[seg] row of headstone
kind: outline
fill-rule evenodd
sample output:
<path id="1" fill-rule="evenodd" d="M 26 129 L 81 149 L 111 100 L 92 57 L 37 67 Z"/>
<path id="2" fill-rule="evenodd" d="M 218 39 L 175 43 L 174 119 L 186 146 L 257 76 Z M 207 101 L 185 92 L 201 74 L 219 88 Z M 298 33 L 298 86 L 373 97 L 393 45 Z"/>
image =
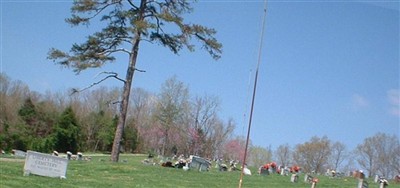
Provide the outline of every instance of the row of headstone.
<path id="1" fill-rule="evenodd" d="M 73 155 L 70 151 L 67 151 L 67 159 L 70 160 L 83 160 L 83 154 L 80 152 L 77 153 L 77 155 Z"/>
<path id="2" fill-rule="evenodd" d="M 378 183 L 380 186 L 380 188 L 383 188 L 388 186 L 389 185 L 388 180 L 384 177 L 378 176 L 380 175 L 375 175 L 374 179 L 374 183 Z"/>
<path id="3" fill-rule="evenodd" d="M 326 174 L 325 172 L 325 176 L 327 176 L 331 178 L 341 178 L 346 175 L 344 174 L 346 173 L 341 172 L 338 172 L 334 170 L 327 169 Z"/>
<path id="4" fill-rule="evenodd" d="M 316 188 L 317 184 L 319 180 L 308 174 L 307 173 L 304 177 L 304 181 L 305 183 L 309 183 L 311 184 L 311 188 Z M 291 176 L 290 181 L 293 183 L 297 183 L 298 181 L 298 177 L 299 179 L 298 173 L 293 173 Z"/>
<path id="5" fill-rule="evenodd" d="M 283 176 L 288 176 L 290 172 L 290 169 L 288 167 L 278 166 L 277 173 Z"/>

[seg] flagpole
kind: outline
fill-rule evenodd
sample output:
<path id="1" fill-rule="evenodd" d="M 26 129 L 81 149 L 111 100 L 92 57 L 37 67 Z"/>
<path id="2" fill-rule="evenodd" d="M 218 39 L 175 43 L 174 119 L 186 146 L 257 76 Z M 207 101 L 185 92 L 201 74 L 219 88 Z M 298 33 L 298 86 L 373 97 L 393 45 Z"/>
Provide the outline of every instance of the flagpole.
<path id="1" fill-rule="evenodd" d="M 267 0 L 265 0 L 264 3 L 264 13 L 262 22 L 262 26 L 260 42 L 258 56 L 258 61 L 256 69 L 255 76 L 253 91 L 251 107 L 248 126 L 246 142 L 244 155 L 243 157 L 241 173 L 239 183 L 239 188 L 241 188 L 242 187 L 244 171 L 244 168 L 246 164 L 247 151 L 248 149 L 249 139 L 251 127 L 253 112 L 255 99 L 256 93 L 257 84 L 259 69 L 260 64 L 261 60 L 261 54 L 263 41 L 264 35 L 265 26 L 265 22 L 267 10 Z"/>

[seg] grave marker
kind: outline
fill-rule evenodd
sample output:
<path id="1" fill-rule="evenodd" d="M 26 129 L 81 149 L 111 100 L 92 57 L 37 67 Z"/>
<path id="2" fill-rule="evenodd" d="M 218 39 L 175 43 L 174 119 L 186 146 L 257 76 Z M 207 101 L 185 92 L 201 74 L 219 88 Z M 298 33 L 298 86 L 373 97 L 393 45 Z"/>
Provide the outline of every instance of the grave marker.
<path id="1" fill-rule="evenodd" d="M 297 183 L 298 181 L 298 176 L 296 173 L 291 175 L 291 179 L 290 179 L 292 183 Z"/>
<path id="2" fill-rule="evenodd" d="M 191 164 L 190 162 L 189 166 L 192 170 L 193 169 L 198 169 L 200 171 L 208 171 L 209 167 L 211 166 L 211 162 L 210 162 L 203 158 L 196 156 L 190 156 L 191 160 Z"/>
<path id="3" fill-rule="evenodd" d="M 319 180 L 317 178 L 313 178 L 311 186 L 311 188 L 316 188 L 317 184 Z"/>
<path id="4" fill-rule="evenodd" d="M 14 156 L 19 157 L 25 158 L 26 156 L 26 152 L 19 150 L 12 150 L 12 151 L 14 155 Z"/>
<path id="5" fill-rule="evenodd" d="M 314 178 L 314 177 L 308 174 L 307 173 L 304 177 L 304 182 L 307 183 L 312 183 L 312 182 Z"/>
<path id="6" fill-rule="evenodd" d="M 368 182 L 363 179 L 359 179 L 359 182 L 357 188 L 368 188 Z"/>
<path id="7" fill-rule="evenodd" d="M 25 161 L 24 170 L 24 175 L 26 176 L 30 174 L 34 174 L 42 176 L 55 177 L 66 178 L 66 172 L 68 163 L 68 159 L 63 158 L 59 157 L 32 151 L 28 151 L 27 154 Z"/>
<path id="8" fill-rule="evenodd" d="M 83 160 L 83 154 L 80 152 L 78 152 L 77 155 L 78 159 L 77 157 L 77 160 Z"/>
<path id="9" fill-rule="evenodd" d="M 374 183 L 378 183 L 378 182 L 380 178 L 380 176 L 379 175 L 375 175 L 374 182 Z"/>
<path id="10" fill-rule="evenodd" d="M 379 179 L 379 188 L 385 188 L 389 185 L 388 180 L 382 177 L 382 178 Z"/>
<path id="11" fill-rule="evenodd" d="M 72 154 L 70 151 L 67 151 L 67 159 L 70 160 L 71 160 Z"/>

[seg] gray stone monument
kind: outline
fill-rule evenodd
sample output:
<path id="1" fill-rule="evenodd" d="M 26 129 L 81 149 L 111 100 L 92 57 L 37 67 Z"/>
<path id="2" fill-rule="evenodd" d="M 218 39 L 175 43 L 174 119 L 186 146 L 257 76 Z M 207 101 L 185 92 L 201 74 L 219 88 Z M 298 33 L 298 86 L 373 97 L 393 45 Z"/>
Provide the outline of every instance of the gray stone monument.
<path id="1" fill-rule="evenodd" d="M 196 156 L 190 156 L 191 161 L 189 165 L 190 170 L 191 169 L 195 169 L 199 171 L 208 171 L 209 167 L 211 166 L 211 162 L 210 162 L 207 160 L 203 158 Z"/>

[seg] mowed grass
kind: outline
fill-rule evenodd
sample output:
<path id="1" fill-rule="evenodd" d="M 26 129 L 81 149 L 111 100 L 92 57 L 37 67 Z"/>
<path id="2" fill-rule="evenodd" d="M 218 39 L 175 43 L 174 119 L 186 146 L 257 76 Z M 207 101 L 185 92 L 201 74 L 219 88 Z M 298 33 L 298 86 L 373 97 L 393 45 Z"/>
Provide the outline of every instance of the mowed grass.
<path id="1" fill-rule="evenodd" d="M 93 156 L 91 161 L 70 161 L 67 170 L 67 179 L 52 178 L 33 175 L 27 176 L 23 176 L 24 159 L 0 158 L 0 188 L 23 187 L 106 187 L 144 187 L 142 188 L 161 187 L 199 187 L 203 188 L 226 187 L 238 187 L 240 175 L 240 171 L 230 172 L 220 172 L 213 167 L 209 172 L 185 171 L 181 169 L 167 168 L 159 166 L 145 165 L 140 162 L 147 157 L 144 155 L 121 155 L 120 160 L 126 162 L 113 163 L 109 161 L 109 156 Z M 303 182 L 304 174 L 299 175 L 299 183 L 290 183 L 290 176 L 271 175 L 267 176 L 263 176 L 256 174 L 256 169 L 252 169 L 253 176 L 245 176 L 243 180 L 243 187 L 252 187 L 256 188 L 260 187 L 283 188 L 308 188 L 312 185 Z M 318 176 L 320 181 L 317 187 L 336 188 L 355 188 L 358 181 L 350 177 L 338 179 L 332 179 L 322 176 Z M 369 187 L 379 187 L 375 184 Z"/>

